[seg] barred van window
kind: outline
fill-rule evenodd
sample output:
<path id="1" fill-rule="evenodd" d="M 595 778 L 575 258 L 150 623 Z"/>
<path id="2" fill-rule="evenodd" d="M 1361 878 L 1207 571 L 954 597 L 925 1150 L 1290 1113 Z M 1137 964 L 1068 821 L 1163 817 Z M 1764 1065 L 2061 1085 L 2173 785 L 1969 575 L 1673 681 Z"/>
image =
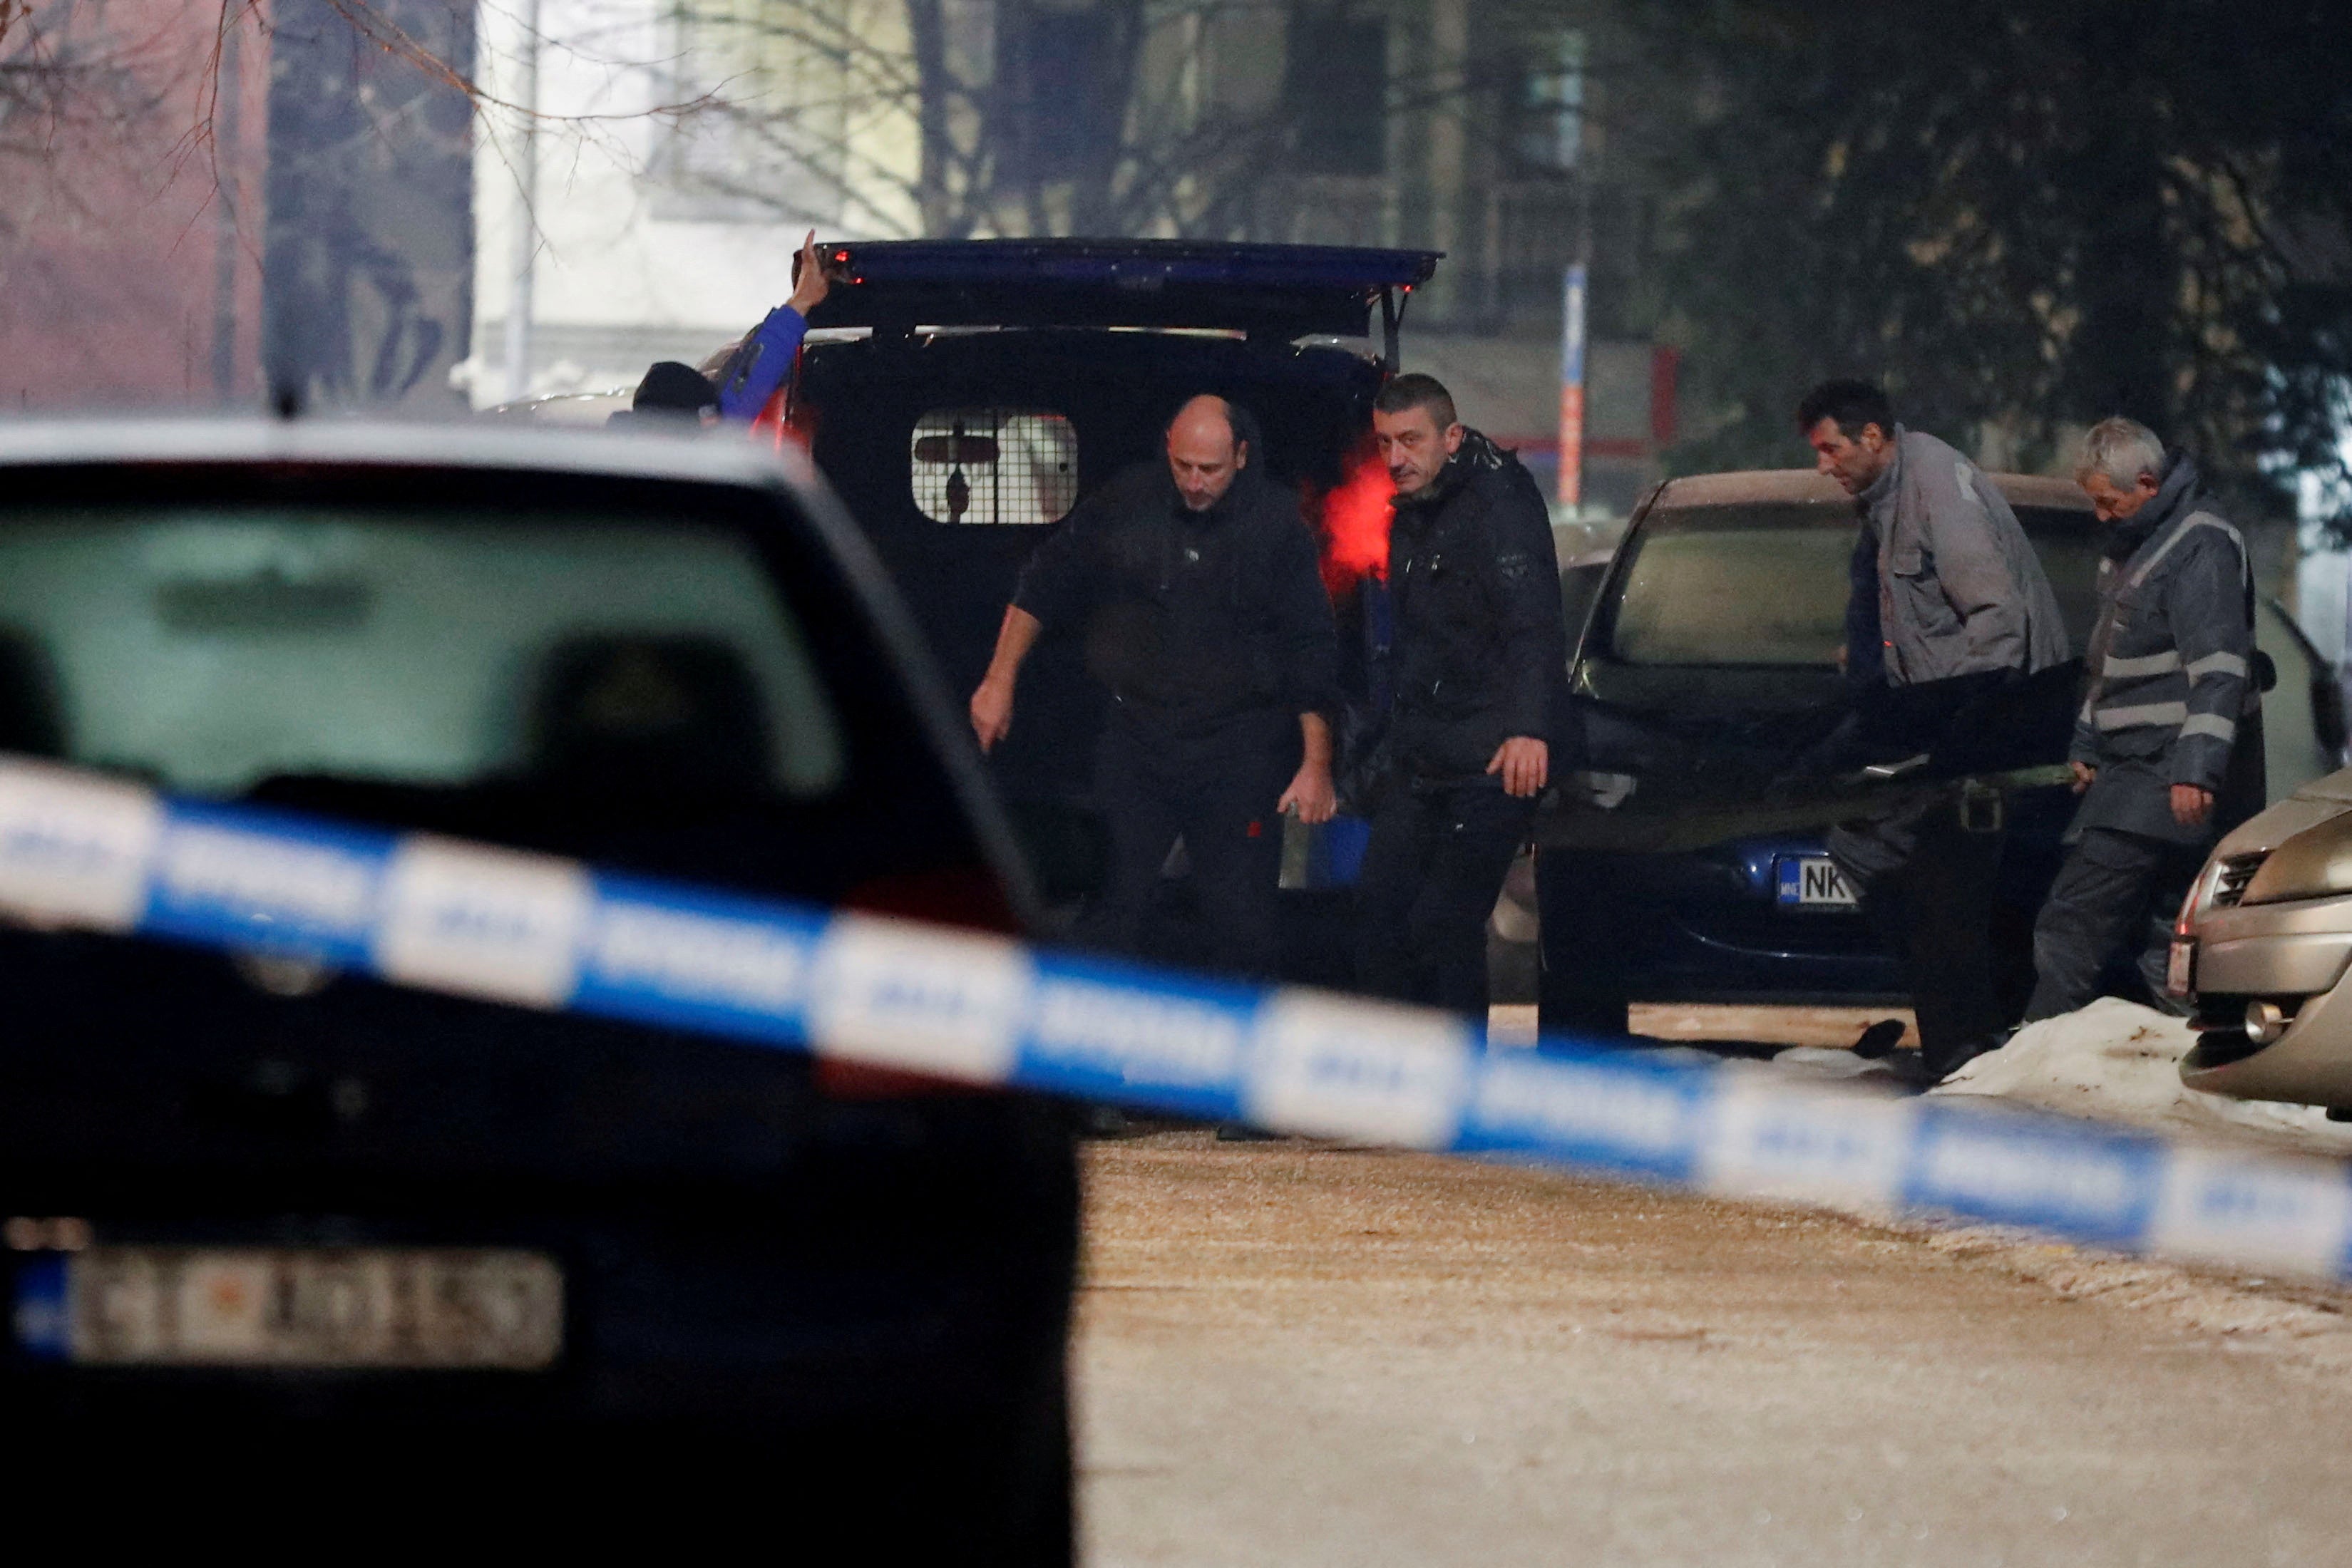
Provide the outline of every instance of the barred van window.
<path id="1" fill-rule="evenodd" d="M 999 408 L 935 410 L 917 421 L 910 442 L 912 498 L 926 517 L 942 523 L 985 525 L 1048 525 L 1061 520 L 1076 504 L 1079 484 L 1076 433 L 1066 417 L 1050 412 Z"/>

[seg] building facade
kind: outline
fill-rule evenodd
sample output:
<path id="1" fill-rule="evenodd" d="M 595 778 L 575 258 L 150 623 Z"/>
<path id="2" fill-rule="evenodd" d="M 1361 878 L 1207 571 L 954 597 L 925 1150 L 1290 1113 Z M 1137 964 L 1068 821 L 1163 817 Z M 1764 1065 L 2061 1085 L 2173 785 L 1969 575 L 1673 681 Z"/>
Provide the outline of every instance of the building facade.
<path id="1" fill-rule="evenodd" d="M 1573 5 L 1439 0 L 541 0 L 480 13 L 488 124 L 478 152 L 477 325 L 466 372 L 478 406 L 520 394 L 626 385 L 657 358 L 698 362 L 749 328 L 789 291 L 789 257 L 810 227 L 831 238 L 1083 234 L 1425 246 L 1448 253 L 1437 282 L 1412 303 L 1407 362 L 1463 382 L 1466 414 L 1545 464 L 1558 426 L 1563 269 L 1590 258 L 1597 329 L 1587 470 L 1596 498 L 1622 511 L 1653 468 L 1656 435 L 1671 429 L 1671 380 L 1645 346 L 1617 343 L 1613 312 L 1639 269 L 1637 183 L 1612 171 L 1596 34 Z M 529 330 L 509 328 L 520 298 L 529 298 Z"/>

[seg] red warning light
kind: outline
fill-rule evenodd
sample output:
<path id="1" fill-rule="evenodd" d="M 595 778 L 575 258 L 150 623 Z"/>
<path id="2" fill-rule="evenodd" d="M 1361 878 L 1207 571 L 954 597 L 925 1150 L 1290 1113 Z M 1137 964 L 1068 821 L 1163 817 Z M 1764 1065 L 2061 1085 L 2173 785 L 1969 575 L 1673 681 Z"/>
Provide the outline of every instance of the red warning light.
<path id="1" fill-rule="evenodd" d="M 1322 497 L 1318 507 L 1324 537 L 1322 568 L 1327 588 L 1337 596 L 1365 576 L 1386 578 L 1394 486 L 1375 448 L 1368 439 L 1350 455 L 1343 482 Z"/>

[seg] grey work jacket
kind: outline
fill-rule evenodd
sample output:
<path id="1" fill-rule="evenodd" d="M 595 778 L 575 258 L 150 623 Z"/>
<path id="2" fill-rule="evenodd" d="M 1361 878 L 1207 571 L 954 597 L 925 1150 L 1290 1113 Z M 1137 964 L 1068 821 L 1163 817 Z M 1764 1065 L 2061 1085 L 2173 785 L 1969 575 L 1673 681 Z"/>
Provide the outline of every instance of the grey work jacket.
<path id="1" fill-rule="evenodd" d="M 1897 426 L 1889 466 L 1857 499 L 1865 523 L 1876 535 L 1885 667 L 1890 685 L 1906 685 L 1972 674 L 2011 670 L 2037 673 L 2069 658 L 2068 632 L 2042 565 L 2006 500 L 1978 466 L 1943 441 Z"/>
<path id="2" fill-rule="evenodd" d="M 2253 650 L 2252 572 L 2243 538 L 2196 495 L 2194 465 L 2182 460 L 2168 472 L 2163 487 L 2142 509 L 2157 515 L 2135 532 L 2145 536 L 2127 555 L 2103 558 L 2099 580 L 2100 609 L 2091 644 L 2090 685 L 2075 729 L 2070 758 L 2098 769 L 2071 831 L 2103 826 L 2183 843 L 2212 837 L 2212 826 L 2183 828 L 2171 817 L 2169 790 L 2177 783 L 2221 793 L 2242 724 L 2259 713 L 2260 693 L 2250 674 Z"/>

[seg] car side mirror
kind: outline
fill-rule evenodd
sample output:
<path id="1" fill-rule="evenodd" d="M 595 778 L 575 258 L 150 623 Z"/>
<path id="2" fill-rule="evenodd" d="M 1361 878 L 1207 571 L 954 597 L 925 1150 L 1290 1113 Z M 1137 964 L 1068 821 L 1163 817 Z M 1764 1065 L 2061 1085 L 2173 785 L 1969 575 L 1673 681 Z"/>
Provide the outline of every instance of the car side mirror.
<path id="1" fill-rule="evenodd" d="M 1005 813 L 1041 896 L 1048 904 L 1068 903 L 1097 893 L 1108 882 L 1110 860 L 1110 835 L 1103 817 L 1089 809 L 1061 801 L 1008 801 Z"/>

